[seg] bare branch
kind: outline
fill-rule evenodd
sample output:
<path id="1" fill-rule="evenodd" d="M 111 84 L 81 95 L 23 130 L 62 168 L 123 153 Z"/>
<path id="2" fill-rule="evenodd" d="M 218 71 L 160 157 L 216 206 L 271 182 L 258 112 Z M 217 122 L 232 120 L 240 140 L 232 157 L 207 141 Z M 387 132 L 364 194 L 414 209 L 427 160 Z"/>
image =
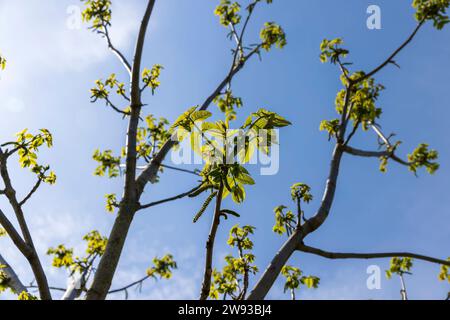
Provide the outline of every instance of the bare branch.
<path id="1" fill-rule="evenodd" d="M 394 58 L 412 41 L 425 22 L 425 20 L 422 20 L 416 27 L 413 32 L 404 43 L 389 56 L 383 63 L 367 74 L 359 79 L 356 80 L 355 83 L 359 83 L 373 76 L 389 64 L 394 63 L 395 63 Z"/>
<path id="2" fill-rule="evenodd" d="M 105 36 L 106 40 L 107 40 L 108 48 L 116 55 L 127 71 L 130 75 L 131 76 L 132 71 L 130 63 L 129 63 L 124 55 L 117 49 L 115 47 L 112 43 L 109 33 L 108 27 L 109 26 L 105 25 L 103 26 L 104 30 L 104 31 L 99 33 Z"/>
<path id="3" fill-rule="evenodd" d="M 337 139 L 339 143 L 344 143 L 345 136 L 348 123 L 349 119 L 348 114 L 348 109 L 352 92 L 353 87 L 352 84 L 348 84 L 350 85 L 346 88 L 344 101 L 343 112 L 342 112 L 340 125 L 339 132 L 337 136 Z"/>
<path id="4" fill-rule="evenodd" d="M 397 156 L 392 152 L 386 151 L 368 151 L 356 149 L 349 146 L 344 146 L 344 151 L 349 154 L 362 157 L 373 157 L 377 158 L 386 157 L 390 158 L 399 163 L 406 166 L 410 166 L 411 164 L 412 163 L 403 160 Z"/>
<path id="5" fill-rule="evenodd" d="M 115 111 L 126 116 L 129 116 L 130 114 L 130 112 L 126 112 L 118 108 L 112 103 L 108 97 L 105 98 L 106 104 L 106 105 L 110 107 Z"/>
<path id="6" fill-rule="evenodd" d="M 40 178 L 38 178 L 37 182 L 28 194 L 19 204 L 21 207 L 30 199 L 39 188 L 42 182 L 42 179 Z"/>
<path id="7" fill-rule="evenodd" d="M 212 266 L 212 262 L 214 250 L 214 246 L 216 234 L 220 223 L 221 208 L 222 198 L 224 188 L 223 183 L 221 183 L 219 189 L 216 200 L 216 204 L 215 209 L 214 216 L 210 231 L 206 245 L 206 250 L 205 267 L 202 285 L 200 297 L 200 300 L 207 300 L 209 296 L 211 286 Z"/>
<path id="8" fill-rule="evenodd" d="M 356 133 L 359 128 L 360 124 L 359 120 L 358 122 L 355 123 L 351 132 L 348 136 L 344 144 L 344 146 L 348 145 L 348 144 L 352 139 L 353 137 Z M 351 114 L 351 111 L 350 112 Z"/>
<path id="9" fill-rule="evenodd" d="M 188 191 L 172 197 L 154 202 L 145 205 L 141 205 L 139 208 L 139 210 L 146 209 L 152 207 L 169 202 L 181 199 L 187 197 L 197 190 L 202 186 L 200 185 Z"/>
<path id="10" fill-rule="evenodd" d="M 19 250 L 25 256 L 31 256 L 31 250 L 22 238 L 18 231 L 15 228 L 10 221 L 6 216 L 0 208 L 0 224 L 6 231 L 13 242 Z"/>
<path id="11" fill-rule="evenodd" d="M 349 76 L 349 72 L 348 70 L 342 62 L 339 56 L 338 55 L 337 62 L 341 71 L 346 79 L 350 84 L 351 80 Z"/>
<path id="12" fill-rule="evenodd" d="M 442 265 L 450 266 L 450 261 L 435 258 L 423 255 L 407 252 L 398 252 L 376 253 L 343 253 L 329 252 L 325 251 L 302 244 L 300 244 L 297 249 L 302 252 L 309 253 L 324 257 L 330 259 L 375 259 L 384 258 L 401 257 L 405 257 L 412 258 L 429 262 L 437 264 Z"/>
<path id="13" fill-rule="evenodd" d="M 248 60 L 253 56 L 260 51 L 261 47 L 261 45 L 259 45 L 256 47 L 248 54 L 236 65 L 232 68 L 228 74 L 219 85 L 216 89 L 204 102 L 201 106 L 199 110 L 206 110 L 216 97 L 221 94 L 221 93 L 226 86 L 233 78 L 245 65 Z"/>
<path id="14" fill-rule="evenodd" d="M 88 292 L 86 298 L 89 300 L 101 300 L 105 299 L 110 288 L 125 242 L 128 232 L 134 216 L 138 208 L 138 201 L 141 194 L 138 191 L 136 180 L 137 152 L 136 153 L 137 135 L 137 130 L 139 123 L 142 104 L 140 86 L 140 72 L 145 38 L 148 26 L 153 10 L 155 4 L 155 0 L 149 0 L 140 27 L 135 49 L 133 65 L 131 75 L 131 111 L 127 133 L 126 154 L 126 170 L 123 205 L 120 208 L 109 237 L 105 252 L 101 259 L 91 287 Z"/>
<path id="15" fill-rule="evenodd" d="M 200 176 L 199 172 L 195 171 L 188 170 L 175 167 L 164 164 L 159 165 L 164 168 L 176 171 L 188 173 L 193 175 Z"/>
<path id="16" fill-rule="evenodd" d="M 54 287 L 50 286 L 49 289 L 53 291 L 65 292 L 66 290 L 66 289 L 59 287 Z M 36 289 L 39 287 L 35 285 L 30 284 L 32 285 L 29 285 L 25 288 L 32 289 Z"/>
<path id="17" fill-rule="evenodd" d="M 121 288 L 115 289 L 108 292 L 108 294 L 113 294 L 125 291 L 128 289 L 141 284 L 151 277 L 151 276 L 148 275 L 136 281 Z"/>

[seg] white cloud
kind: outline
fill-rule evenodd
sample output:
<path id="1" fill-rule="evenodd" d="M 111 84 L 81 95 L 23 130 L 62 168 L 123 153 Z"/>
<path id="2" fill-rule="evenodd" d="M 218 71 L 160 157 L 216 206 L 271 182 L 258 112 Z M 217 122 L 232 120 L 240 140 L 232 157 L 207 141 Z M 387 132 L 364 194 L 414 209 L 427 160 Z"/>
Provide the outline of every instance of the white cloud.
<path id="1" fill-rule="evenodd" d="M 101 40 L 99 36 L 87 30 L 87 25 L 82 23 L 81 28 L 68 28 L 67 23 L 74 13 L 67 13 L 68 4 L 52 6 L 44 5 L 39 1 L 5 1 L 0 4 L 0 46 L 7 49 L 10 56 L 11 65 L 16 67 L 19 62 L 27 67 L 31 67 L 28 71 L 32 73 L 36 70 L 58 71 L 73 70 L 81 70 L 110 55 L 106 48 L 105 42 Z M 113 40 L 118 47 L 127 49 L 132 42 L 134 32 L 138 24 L 139 12 L 136 7 L 127 2 L 119 2 L 116 6 L 114 14 L 113 26 L 111 32 Z M 114 25 L 121 26 L 115 29 Z"/>
<path id="2" fill-rule="evenodd" d="M 13 113 L 19 113 L 25 110 L 25 104 L 23 100 L 19 98 L 11 97 L 7 99 L 4 105 L 5 109 Z"/>
<path id="3" fill-rule="evenodd" d="M 34 86 L 34 82 L 41 81 L 50 75 L 57 73 L 76 72 L 81 72 L 107 58 L 112 57 L 107 48 L 106 41 L 96 34 L 87 30 L 88 24 L 82 24 L 80 28 L 69 28 L 68 24 L 74 13 L 66 10 L 75 6 L 69 2 L 61 2 L 55 5 L 42 4 L 42 1 L 23 1 L 0 1 L 0 49 L 2 53 L 8 60 L 7 68 L 2 74 L 0 82 L 0 95 L 1 99 L 0 110 L 11 112 L 20 112 L 25 110 L 23 101 L 17 97 L 27 96 Z M 132 1 L 122 1 L 115 5 L 111 33 L 115 46 L 125 51 L 131 48 L 140 19 L 139 7 L 134 5 Z M 70 78 L 66 81 L 70 86 Z M 45 92 L 41 94 L 49 94 Z"/>

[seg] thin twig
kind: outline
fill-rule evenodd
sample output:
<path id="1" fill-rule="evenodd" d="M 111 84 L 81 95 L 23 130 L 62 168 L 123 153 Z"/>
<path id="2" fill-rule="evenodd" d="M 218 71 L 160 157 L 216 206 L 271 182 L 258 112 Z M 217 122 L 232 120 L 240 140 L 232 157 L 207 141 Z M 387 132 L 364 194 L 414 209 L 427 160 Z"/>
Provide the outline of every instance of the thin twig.
<path id="1" fill-rule="evenodd" d="M 152 276 L 147 275 L 141 279 L 134 282 L 121 288 L 115 289 L 108 292 L 108 294 L 112 294 L 121 292 L 125 291 L 130 288 L 143 283 L 145 281 L 151 277 Z"/>
<path id="2" fill-rule="evenodd" d="M 424 24 L 426 20 L 422 20 L 416 27 L 413 32 L 404 43 L 387 58 L 383 63 L 367 74 L 356 80 L 355 83 L 359 83 L 373 76 L 389 64 L 393 62 L 393 60 L 409 43 L 413 40 L 415 36 Z"/>
<path id="3" fill-rule="evenodd" d="M 40 186 L 42 182 L 42 179 L 40 178 L 39 177 L 36 183 L 32 189 L 28 194 L 19 204 L 19 206 L 23 206 L 34 194 L 38 189 Z"/>
<path id="4" fill-rule="evenodd" d="M 193 193 L 194 192 L 198 190 L 201 186 L 198 186 L 188 191 L 172 197 L 154 202 L 145 205 L 141 205 L 139 208 L 139 210 L 146 209 L 152 207 L 169 202 L 181 199 L 187 197 Z"/>
<path id="5" fill-rule="evenodd" d="M 200 176 L 199 172 L 195 171 L 187 170 L 188 169 L 183 169 L 171 166 L 165 164 L 161 164 L 161 167 L 172 170 L 188 173 L 193 175 Z"/>
<path id="6" fill-rule="evenodd" d="M 108 97 L 105 98 L 105 99 L 107 106 L 111 107 L 113 110 L 117 112 L 126 116 L 129 116 L 130 114 L 130 112 L 127 112 L 122 110 L 118 108 L 112 103 Z"/>
<path id="7" fill-rule="evenodd" d="M 104 35 L 107 41 L 108 47 L 119 59 L 120 61 L 124 66 L 129 74 L 131 75 L 132 69 L 130 64 L 124 55 L 117 49 L 115 47 L 112 43 L 111 39 L 109 35 L 108 27 L 105 24 L 104 27 L 104 32 L 99 32 Z"/>

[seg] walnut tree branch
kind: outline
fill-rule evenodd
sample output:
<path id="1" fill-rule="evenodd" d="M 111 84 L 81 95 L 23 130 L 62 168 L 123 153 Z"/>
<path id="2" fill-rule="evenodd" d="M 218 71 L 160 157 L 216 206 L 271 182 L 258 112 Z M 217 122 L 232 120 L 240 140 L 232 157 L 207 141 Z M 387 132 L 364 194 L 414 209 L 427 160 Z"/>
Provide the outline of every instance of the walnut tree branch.
<path id="1" fill-rule="evenodd" d="M 169 202 L 181 199 L 187 197 L 197 190 L 202 186 L 200 185 L 188 191 L 172 197 L 165 199 L 157 201 L 144 205 L 140 205 L 139 210 L 146 209 L 152 207 Z"/>
<path id="2" fill-rule="evenodd" d="M 39 287 L 40 298 L 43 300 L 51 300 L 51 294 L 48 285 L 47 279 L 38 255 L 34 245 L 32 237 L 28 227 L 22 207 L 17 199 L 15 190 L 12 185 L 7 166 L 8 155 L 2 152 L 0 154 L 0 175 L 3 181 L 5 188 L 5 194 L 14 212 L 22 234 L 21 236 L 9 220 L 0 209 L 0 223 L 6 230 L 16 246 L 27 260 L 33 272 Z"/>
<path id="3" fill-rule="evenodd" d="M 412 164 L 411 163 L 404 160 L 395 155 L 394 152 L 387 151 L 370 151 L 360 150 L 349 146 L 345 146 L 344 151 L 349 154 L 356 156 L 365 157 L 373 157 L 378 158 L 385 157 L 390 158 L 395 161 L 401 164 L 406 166 L 410 166 Z"/>
<path id="4" fill-rule="evenodd" d="M 407 252 L 397 252 L 375 253 L 347 253 L 329 252 L 325 251 L 302 244 L 300 244 L 297 249 L 302 252 L 309 253 L 320 256 L 330 259 L 377 259 L 384 258 L 401 257 L 405 257 L 412 258 L 429 262 L 437 264 L 442 265 L 450 266 L 450 261 L 435 258 L 423 255 Z"/>
<path id="5" fill-rule="evenodd" d="M 408 37 L 406 41 L 402 43 L 400 47 L 395 50 L 386 60 L 377 67 L 362 77 L 356 80 L 355 83 L 359 83 L 369 78 L 370 78 L 376 74 L 389 64 L 394 63 L 395 63 L 394 59 L 414 38 L 425 22 L 425 20 L 421 20 L 414 30 L 412 34 Z"/>
<path id="6" fill-rule="evenodd" d="M 145 281 L 151 277 L 151 276 L 148 275 L 144 277 L 125 286 L 117 289 L 114 289 L 108 292 L 108 294 L 113 294 L 125 291 L 130 288 L 134 287 L 134 286 L 142 284 Z"/>
<path id="7" fill-rule="evenodd" d="M 131 91 L 130 96 L 131 102 L 130 106 L 131 108 L 127 133 L 126 152 L 126 170 L 123 200 L 112 229 L 109 238 L 104 254 L 101 259 L 91 287 L 88 291 L 86 298 L 88 300 L 101 300 L 105 299 L 110 288 L 125 242 L 127 235 L 135 214 L 138 209 L 140 195 L 138 191 L 136 180 L 137 154 L 136 150 L 137 140 L 137 131 L 140 119 L 140 114 L 142 106 L 140 86 L 140 81 L 141 65 L 146 33 L 156 0 L 149 0 L 139 29 L 134 56 L 133 66 L 131 70 Z"/>
<path id="8" fill-rule="evenodd" d="M 205 266 L 200 296 L 200 300 L 207 300 L 209 296 L 211 286 L 212 268 L 212 264 L 214 249 L 215 238 L 217 233 L 218 227 L 220 223 L 221 209 L 222 198 L 224 189 L 223 181 L 220 185 L 216 200 L 214 215 L 209 235 L 206 244 L 206 251 Z"/>
<path id="9" fill-rule="evenodd" d="M 106 39 L 107 40 L 108 48 L 116 55 L 127 71 L 130 75 L 131 77 L 132 70 L 131 66 L 127 59 L 126 58 L 112 43 L 112 41 L 110 37 L 108 27 L 107 25 L 103 25 L 103 30 L 105 31 L 99 31 L 99 33 L 103 35 Z"/>
<path id="10" fill-rule="evenodd" d="M 39 188 L 42 183 L 42 179 L 39 177 L 37 181 L 31 190 L 27 195 L 19 204 L 21 207 L 30 199 Z"/>
<path id="11" fill-rule="evenodd" d="M 4 272 L 6 275 L 8 279 L 7 280 L 7 285 L 14 293 L 19 294 L 24 291 L 27 292 L 27 288 L 23 285 L 13 268 L 6 261 L 0 253 L 0 267 L 0 272 Z"/>
<path id="12" fill-rule="evenodd" d="M 164 164 L 161 164 L 161 167 L 164 168 L 176 171 L 187 173 L 198 176 L 200 176 L 199 172 L 195 171 L 187 170 L 188 169 L 183 169 L 179 168 Z"/>

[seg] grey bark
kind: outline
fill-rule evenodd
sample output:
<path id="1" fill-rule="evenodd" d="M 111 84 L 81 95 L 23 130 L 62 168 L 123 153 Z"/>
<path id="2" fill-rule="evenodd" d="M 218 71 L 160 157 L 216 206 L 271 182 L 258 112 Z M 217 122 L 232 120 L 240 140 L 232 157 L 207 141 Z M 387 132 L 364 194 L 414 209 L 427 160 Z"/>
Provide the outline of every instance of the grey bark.
<path id="1" fill-rule="evenodd" d="M 18 276 L 13 269 L 3 257 L 0 253 L 0 265 L 4 266 L 0 270 L 1 271 L 5 273 L 8 279 L 8 285 L 13 292 L 17 294 L 19 294 L 22 292 L 27 292 L 27 288 L 23 285 Z"/>
<path id="2" fill-rule="evenodd" d="M 136 167 L 137 163 L 136 146 L 136 138 L 142 104 L 141 100 L 140 81 L 141 63 L 146 33 L 155 2 L 155 0 L 149 0 L 140 28 L 135 50 L 131 81 L 131 112 L 127 136 L 127 150 L 125 182 L 123 199 L 116 219 L 108 240 L 107 246 L 104 254 L 99 264 L 92 286 L 89 290 L 87 296 L 87 300 L 101 300 L 105 299 L 110 288 L 129 230 L 135 214 L 139 207 L 138 203 L 139 199 L 136 184 Z"/>

